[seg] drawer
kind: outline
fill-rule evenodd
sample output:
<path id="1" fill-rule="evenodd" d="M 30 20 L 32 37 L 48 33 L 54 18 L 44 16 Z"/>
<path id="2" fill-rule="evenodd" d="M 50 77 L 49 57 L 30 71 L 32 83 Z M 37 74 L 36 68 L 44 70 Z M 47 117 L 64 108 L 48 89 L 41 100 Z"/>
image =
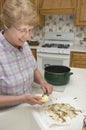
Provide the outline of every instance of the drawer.
<path id="1" fill-rule="evenodd" d="M 71 63 L 71 67 L 82 68 L 86 68 L 86 61 L 81 62 L 79 61 L 74 61 Z"/>
<path id="2" fill-rule="evenodd" d="M 72 59 L 73 60 L 86 61 L 86 53 L 80 52 L 81 53 L 77 52 L 73 52 L 71 53 Z"/>

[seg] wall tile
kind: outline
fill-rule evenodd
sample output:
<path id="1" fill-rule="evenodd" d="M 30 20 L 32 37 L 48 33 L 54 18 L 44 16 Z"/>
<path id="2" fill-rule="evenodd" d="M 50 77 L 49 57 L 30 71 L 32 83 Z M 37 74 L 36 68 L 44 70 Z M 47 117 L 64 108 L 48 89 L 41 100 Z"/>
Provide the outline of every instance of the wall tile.
<path id="1" fill-rule="evenodd" d="M 74 24 L 74 16 L 72 15 L 46 15 L 45 18 L 45 26 L 43 27 L 36 27 L 36 28 L 32 37 L 31 40 L 35 40 L 39 41 L 41 45 L 41 43 L 40 41 L 42 41 L 44 40 L 44 34 L 47 32 L 74 32 L 75 36 L 75 44 L 80 44 L 80 40 L 82 40 L 84 36 L 85 38 L 86 36 L 86 27 L 75 27 Z"/>

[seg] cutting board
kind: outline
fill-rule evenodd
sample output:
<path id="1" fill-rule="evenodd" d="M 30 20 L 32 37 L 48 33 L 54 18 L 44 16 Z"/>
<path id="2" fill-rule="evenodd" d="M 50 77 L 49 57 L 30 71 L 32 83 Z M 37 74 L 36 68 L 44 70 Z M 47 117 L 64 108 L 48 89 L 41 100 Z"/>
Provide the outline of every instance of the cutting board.
<path id="1" fill-rule="evenodd" d="M 75 100 L 71 97 L 65 96 L 67 97 L 61 97 L 57 99 L 52 99 L 48 102 L 41 106 L 35 106 L 34 105 L 33 110 L 37 117 L 40 121 L 44 127 L 44 128 L 48 128 L 48 129 L 52 127 L 53 128 L 59 126 L 65 126 L 69 127 L 70 125 L 71 129 L 73 125 L 77 124 L 78 121 L 79 125 L 78 127 L 81 129 L 79 130 L 81 130 L 83 125 L 83 121 L 84 115 L 83 117 L 84 113 L 80 113 L 75 117 L 77 118 L 69 119 L 64 123 L 58 122 L 49 117 L 49 115 L 44 109 L 44 107 L 50 104 L 55 103 L 68 103 L 73 106 L 77 109 L 81 109 L 80 105 L 79 107 Z M 75 129 L 78 130 L 78 129 L 79 128 Z"/>

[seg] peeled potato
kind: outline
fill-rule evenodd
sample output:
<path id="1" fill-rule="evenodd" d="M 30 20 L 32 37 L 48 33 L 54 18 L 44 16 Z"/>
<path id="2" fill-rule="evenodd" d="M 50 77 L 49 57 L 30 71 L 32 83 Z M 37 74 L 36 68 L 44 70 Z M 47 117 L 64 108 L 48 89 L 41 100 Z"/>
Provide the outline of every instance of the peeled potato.
<path id="1" fill-rule="evenodd" d="M 47 102 L 49 99 L 47 95 L 42 96 L 42 94 L 38 94 L 36 95 L 41 97 L 40 101 L 43 102 Z"/>
<path id="2" fill-rule="evenodd" d="M 49 99 L 47 95 L 44 95 L 41 100 L 41 102 L 47 102 Z"/>

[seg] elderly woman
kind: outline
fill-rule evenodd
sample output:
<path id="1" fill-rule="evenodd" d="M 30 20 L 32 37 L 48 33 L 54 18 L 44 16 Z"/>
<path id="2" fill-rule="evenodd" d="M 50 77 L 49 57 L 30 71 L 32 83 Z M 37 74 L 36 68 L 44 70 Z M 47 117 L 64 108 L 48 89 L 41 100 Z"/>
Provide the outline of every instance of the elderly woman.
<path id="1" fill-rule="evenodd" d="M 26 41 L 32 36 L 32 32 L 34 28 L 37 24 L 39 19 L 35 10 L 35 9 L 34 5 L 29 1 L 31 0 L 6 0 L 2 12 L 1 17 L 2 23 L 3 21 L 4 28 L 0 33 L 0 108 L 5 108 L 17 105 L 23 103 L 28 103 L 32 105 L 37 104 L 42 104 L 40 101 L 38 96 L 35 96 L 31 94 L 32 90 L 32 83 L 35 82 L 39 84 L 40 84 L 41 89 L 45 92 L 47 92 L 47 95 L 51 94 L 53 89 L 53 86 L 47 83 L 43 77 L 42 76 L 37 67 L 37 64 L 33 56 L 29 46 L 27 42 Z"/>

